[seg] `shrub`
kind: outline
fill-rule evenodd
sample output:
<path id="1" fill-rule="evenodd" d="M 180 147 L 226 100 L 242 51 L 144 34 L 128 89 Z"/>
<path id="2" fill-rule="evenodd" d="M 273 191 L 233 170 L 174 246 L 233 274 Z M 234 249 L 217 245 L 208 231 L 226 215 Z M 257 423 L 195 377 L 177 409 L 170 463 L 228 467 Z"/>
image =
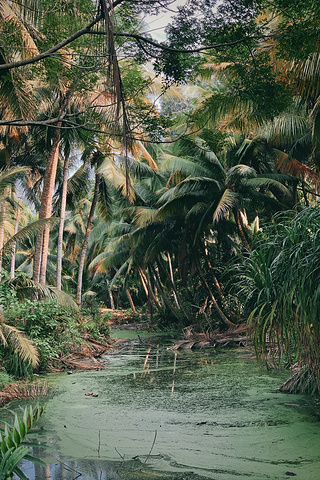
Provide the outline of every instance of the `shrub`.
<path id="1" fill-rule="evenodd" d="M 108 323 L 109 318 L 110 320 L 111 314 L 107 313 L 103 315 L 100 314 L 93 317 L 87 315 L 82 317 L 80 325 L 80 328 L 83 333 L 88 335 L 94 339 L 101 341 L 104 341 L 110 337 L 110 329 Z"/>
<path id="2" fill-rule="evenodd" d="M 15 325 L 23 330 L 35 343 L 39 351 L 40 356 L 39 371 L 47 369 L 51 361 L 70 351 L 70 346 L 81 344 L 81 337 L 79 329 L 76 324 L 79 313 L 56 304 L 54 300 L 36 301 L 27 300 L 13 309 L 10 306 L 5 309 L 4 314 L 7 322 Z M 29 372 L 25 370 L 21 364 L 19 366 L 16 359 L 11 358 L 6 367 L 13 374 L 17 376 L 26 376 Z"/>
<path id="3" fill-rule="evenodd" d="M 101 341 L 105 341 L 109 336 L 109 327 L 107 321 L 110 314 L 101 315 L 99 310 L 93 317 L 87 310 L 86 315 L 82 315 L 79 311 L 70 309 L 57 304 L 54 300 L 35 301 L 25 300 L 24 303 L 7 302 L 3 312 L 7 323 L 14 325 L 24 331 L 35 343 L 39 351 L 40 362 L 38 367 L 40 371 L 45 371 L 53 364 L 57 362 L 60 356 L 68 354 L 73 347 L 80 346 L 82 341 L 82 335 L 86 334 L 95 339 Z M 10 355 L 7 360 L 3 360 L 3 364 L 8 372 L 18 377 L 25 377 L 32 374 L 32 369 L 29 367 L 16 356 Z M 10 298 L 11 292 L 5 291 L 6 298 Z"/>

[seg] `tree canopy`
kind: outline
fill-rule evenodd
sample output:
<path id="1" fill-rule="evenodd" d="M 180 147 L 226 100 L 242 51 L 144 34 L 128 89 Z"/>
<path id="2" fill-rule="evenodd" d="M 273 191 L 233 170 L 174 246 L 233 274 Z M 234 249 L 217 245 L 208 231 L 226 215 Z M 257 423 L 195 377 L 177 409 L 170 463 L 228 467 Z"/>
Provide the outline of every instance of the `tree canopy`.
<path id="1" fill-rule="evenodd" d="M 320 122 L 319 45 L 320 7 L 317 1 L 260 0 L 188 1 L 176 7 L 170 0 L 132 0 L 98 1 L 0 0 L 0 162 L 2 182 L 0 209 L 0 257 L 4 283 L 34 301 L 48 295 L 60 301 L 74 298 L 79 308 L 94 298 L 108 305 L 144 309 L 163 326 L 171 322 L 182 327 L 194 321 L 199 329 L 233 328 L 249 318 L 258 354 L 267 358 L 266 338 L 280 338 L 277 351 L 309 372 L 319 388 L 320 366 L 311 358 L 318 345 L 317 307 L 318 295 L 313 295 L 308 275 L 317 276 L 307 269 L 303 286 L 310 297 L 310 303 L 303 303 L 305 292 L 292 293 L 289 289 L 291 275 L 298 291 L 300 277 L 286 262 L 294 253 L 301 234 L 307 250 L 316 245 L 317 233 L 306 225 L 316 219 L 320 186 Z M 163 42 L 153 38 L 148 19 L 164 13 L 171 15 Z M 299 249 L 298 269 L 317 256 Z M 311 325 L 307 318 L 310 307 L 314 309 Z M 278 250 L 285 247 L 286 256 L 280 259 Z M 280 295 L 273 286 L 287 286 Z M 298 340 L 299 327 L 306 341 Z"/>

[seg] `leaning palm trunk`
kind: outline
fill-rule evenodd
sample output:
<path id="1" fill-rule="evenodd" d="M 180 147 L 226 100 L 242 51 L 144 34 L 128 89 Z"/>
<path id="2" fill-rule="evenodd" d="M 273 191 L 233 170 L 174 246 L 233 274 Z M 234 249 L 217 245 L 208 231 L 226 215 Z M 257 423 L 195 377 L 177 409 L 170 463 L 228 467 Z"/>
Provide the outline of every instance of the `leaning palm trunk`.
<path id="1" fill-rule="evenodd" d="M 220 300 L 225 301 L 224 293 L 223 292 L 219 282 L 216 276 L 215 276 L 211 262 L 209 258 L 209 254 L 207 246 L 207 240 L 205 239 L 204 243 L 205 245 L 203 250 L 204 252 L 204 256 L 206 260 L 206 262 L 210 271 L 211 272 L 213 281 L 219 296 Z"/>
<path id="2" fill-rule="evenodd" d="M 15 278 L 15 264 L 16 246 L 16 242 L 14 242 L 12 246 L 11 261 L 11 267 L 10 274 L 10 278 L 13 279 Z M 16 235 L 18 233 L 19 225 L 21 214 L 21 200 L 19 200 L 16 213 L 16 219 L 14 231 L 14 235 Z"/>
<path id="3" fill-rule="evenodd" d="M 78 273 L 77 291 L 76 300 L 78 306 L 80 307 L 82 302 L 82 289 L 83 273 L 87 249 L 93 220 L 95 210 L 98 198 L 99 189 L 99 185 L 101 174 L 96 173 L 95 178 L 94 194 L 89 214 L 86 230 L 84 241 L 81 252 L 80 257 Z"/>
<path id="4" fill-rule="evenodd" d="M 68 177 L 69 165 L 69 157 L 70 151 L 68 148 L 65 152 L 63 179 L 62 191 L 61 204 L 60 217 L 58 237 L 57 248 L 57 262 L 56 281 L 56 285 L 59 290 L 61 290 L 62 263 L 63 234 L 64 230 L 65 216 L 66 210 L 67 188 Z"/>
<path id="5" fill-rule="evenodd" d="M 167 254 L 169 269 L 170 275 L 170 279 L 173 289 L 173 295 L 177 308 L 180 309 L 180 307 L 177 296 L 175 284 L 173 273 L 171 258 L 169 252 Z"/>
<path id="6" fill-rule="evenodd" d="M 50 218 L 51 214 L 53 195 L 59 156 L 59 148 L 61 133 L 61 122 L 58 122 L 57 127 L 55 130 L 53 141 L 46 169 L 43 186 L 43 192 L 39 217 L 39 219 Z M 40 230 L 37 237 L 34 261 L 33 276 L 34 281 L 45 284 L 46 280 L 47 259 L 48 255 L 50 230 L 50 225 L 46 225 L 43 229 Z"/>
<path id="7" fill-rule="evenodd" d="M 162 298 L 165 306 L 167 306 L 175 318 L 179 321 L 181 320 L 180 315 L 176 309 L 172 306 L 169 300 L 166 296 L 162 287 L 160 278 L 159 273 L 156 269 L 154 269 L 150 266 L 149 265 L 150 270 L 153 274 L 154 278 L 155 281 Z"/>
<path id="8" fill-rule="evenodd" d="M 1 213 L 0 218 L 0 280 L 1 282 L 2 274 L 2 268 L 3 254 L 4 240 L 4 236 L 5 224 L 4 226 L 6 209 L 4 198 L 2 200 L 0 208 Z"/>
<path id="9" fill-rule="evenodd" d="M 189 322 L 191 322 L 191 320 L 186 310 L 183 305 L 183 303 L 180 298 L 180 296 L 177 290 L 174 279 L 171 258 L 169 252 L 167 254 L 170 274 L 169 276 L 173 291 L 173 295 L 175 302 L 176 305 L 178 309 L 181 309 L 184 315 Z M 168 277 L 168 273 L 163 265 L 163 261 L 162 263 L 162 267 L 165 271 Z"/>
<path id="10" fill-rule="evenodd" d="M 108 289 L 109 296 L 111 309 L 114 310 L 115 308 L 114 300 L 112 290 L 110 289 Z"/>
<path id="11" fill-rule="evenodd" d="M 200 266 L 199 262 L 197 262 L 197 266 L 199 275 L 206 287 L 208 291 L 213 305 L 216 311 L 220 318 L 224 323 L 230 327 L 231 326 L 235 326 L 235 324 L 229 320 L 225 314 L 223 313 L 216 300 L 201 270 L 201 266 Z"/>
<path id="12" fill-rule="evenodd" d="M 142 285 L 144 289 L 148 302 L 154 302 L 158 309 L 162 308 L 161 307 L 161 306 L 158 299 L 152 289 L 151 282 L 147 272 L 143 271 L 141 267 L 139 265 L 138 267 L 138 271 Z"/>
<path id="13" fill-rule="evenodd" d="M 126 294 L 130 304 L 131 308 L 134 313 L 136 313 L 136 309 L 131 295 L 129 290 L 127 288 L 126 290 Z"/>

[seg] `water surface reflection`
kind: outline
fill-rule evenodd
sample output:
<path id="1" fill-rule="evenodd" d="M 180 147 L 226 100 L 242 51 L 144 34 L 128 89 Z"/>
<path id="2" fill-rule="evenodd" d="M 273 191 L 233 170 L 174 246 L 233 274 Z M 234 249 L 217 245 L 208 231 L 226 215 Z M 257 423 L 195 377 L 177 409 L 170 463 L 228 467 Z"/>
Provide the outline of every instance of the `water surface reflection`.
<path id="1" fill-rule="evenodd" d="M 56 390 L 54 398 L 50 400 L 41 423 L 50 432 L 40 432 L 36 439 L 53 446 L 54 453 L 35 448 L 34 454 L 48 462 L 47 469 L 25 463 L 24 472 L 32 480 L 69 480 L 77 478 L 91 480 L 149 480 L 153 479 L 180 480 L 205 480 L 284 479 L 289 472 L 295 473 L 298 480 L 319 480 L 320 462 L 319 456 L 320 436 L 318 409 L 314 398 L 276 393 L 276 387 L 286 378 L 286 373 L 272 373 L 260 370 L 253 359 L 242 358 L 244 350 L 167 351 L 151 339 L 152 346 L 142 344 L 128 346 L 119 353 L 108 356 L 107 370 L 52 376 L 49 380 Z M 96 393 L 97 397 L 90 396 L 85 393 Z"/>

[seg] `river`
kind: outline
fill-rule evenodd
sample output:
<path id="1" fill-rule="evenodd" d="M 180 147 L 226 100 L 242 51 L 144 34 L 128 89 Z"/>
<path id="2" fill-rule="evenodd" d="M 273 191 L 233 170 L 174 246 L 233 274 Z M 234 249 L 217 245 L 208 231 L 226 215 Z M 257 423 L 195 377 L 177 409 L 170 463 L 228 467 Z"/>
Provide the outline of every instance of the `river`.
<path id="1" fill-rule="evenodd" d="M 38 425 L 44 429 L 29 439 L 50 445 L 52 450 L 43 450 L 33 446 L 33 455 L 41 458 L 49 464 L 46 469 L 25 461 L 22 469 L 30 480 L 155 480 L 243 480 L 282 479 L 296 476 L 297 480 L 320 480 L 320 400 L 314 397 L 278 393 L 276 389 L 286 378 L 288 372 L 277 372 L 260 369 L 255 360 L 248 358 L 252 352 L 245 349 L 212 349 L 189 351 L 184 350 L 172 351 L 158 345 L 156 337 L 125 345 L 119 352 L 107 356 L 105 370 L 50 375 L 49 382 L 54 388 L 53 398 L 48 401 L 45 413 Z M 85 395 L 91 392 L 98 396 Z"/>

